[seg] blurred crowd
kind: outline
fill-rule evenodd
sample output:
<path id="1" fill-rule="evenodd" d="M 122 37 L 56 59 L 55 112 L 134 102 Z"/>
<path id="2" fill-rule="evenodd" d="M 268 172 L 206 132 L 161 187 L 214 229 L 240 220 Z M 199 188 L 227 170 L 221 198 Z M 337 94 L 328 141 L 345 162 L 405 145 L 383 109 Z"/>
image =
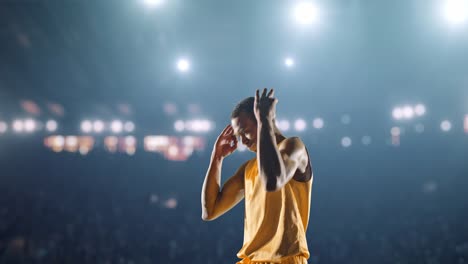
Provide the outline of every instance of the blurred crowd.
<path id="1" fill-rule="evenodd" d="M 88 156 L 68 153 L 57 154 L 38 147 L 28 145 L 20 152 L 11 151 L 0 155 L 1 172 L 0 181 L 0 263 L 117 263 L 121 264 L 152 263 L 235 263 L 243 238 L 243 207 L 242 203 L 216 221 L 202 222 L 200 208 L 200 191 L 210 152 L 197 153 L 185 162 L 169 162 L 156 154 L 138 153 L 134 156 L 114 155 L 96 150 Z M 439 148 L 437 153 L 411 150 L 405 147 L 373 149 L 366 152 L 357 150 L 322 154 L 325 148 L 310 146 L 315 174 L 310 222 L 307 234 L 311 256 L 308 263 L 400 263 L 457 264 L 468 263 L 468 225 L 466 209 L 468 204 L 465 193 L 468 181 L 467 166 L 463 159 L 465 151 L 462 147 L 450 150 Z M 241 161 L 253 156 L 247 154 L 232 157 L 225 161 L 223 180 L 227 178 Z"/>

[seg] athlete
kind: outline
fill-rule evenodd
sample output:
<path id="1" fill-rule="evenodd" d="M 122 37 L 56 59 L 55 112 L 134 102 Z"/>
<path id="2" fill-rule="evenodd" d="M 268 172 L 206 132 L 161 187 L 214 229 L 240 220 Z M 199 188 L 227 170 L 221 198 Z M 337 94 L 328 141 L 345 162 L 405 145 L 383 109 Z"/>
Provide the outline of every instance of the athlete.
<path id="1" fill-rule="evenodd" d="M 236 255 L 241 259 L 237 264 L 261 263 L 306 264 L 310 255 L 307 244 L 306 233 L 309 218 L 311 194 L 313 178 L 311 164 L 308 152 L 300 137 L 284 137 L 275 124 L 276 106 L 278 101 L 274 96 L 274 89 L 269 91 L 265 88 L 261 95 L 258 89 L 255 96 L 244 99 L 236 106 L 231 115 L 231 124 L 227 125 L 215 142 L 210 161 L 203 185 L 201 195 L 202 219 L 206 221 L 214 220 L 228 211 L 245 198 L 244 233 L 243 246 Z M 247 148 L 256 153 L 256 157 L 242 164 L 234 175 L 221 186 L 221 172 L 223 160 L 237 149 L 238 137 Z"/>

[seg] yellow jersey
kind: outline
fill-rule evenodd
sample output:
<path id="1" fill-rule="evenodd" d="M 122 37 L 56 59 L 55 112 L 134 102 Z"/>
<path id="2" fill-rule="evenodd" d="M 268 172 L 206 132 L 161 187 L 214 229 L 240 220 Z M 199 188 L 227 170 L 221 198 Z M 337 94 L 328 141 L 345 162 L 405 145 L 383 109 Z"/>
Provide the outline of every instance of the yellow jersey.
<path id="1" fill-rule="evenodd" d="M 237 263 L 308 263 L 294 261 L 295 257 L 302 256 L 302 258 L 308 259 L 310 255 L 308 249 L 306 238 L 306 233 L 310 211 L 310 206 L 313 177 L 306 182 L 302 182 L 292 179 L 282 188 L 274 192 L 267 192 L 263 183 L 258 174 L 258 166 L 257 159 L 255 158 L 248 162 L 245 168 L 244 182 L 245 200 L 244 233 L 244 239 L 243 246 L 238 253 L 237 256 L 243 260 Z M 312 171 L 309 158 L 305 174 L 312 176 Z M 295 173 L 302 173 L 298 171 Z"/>

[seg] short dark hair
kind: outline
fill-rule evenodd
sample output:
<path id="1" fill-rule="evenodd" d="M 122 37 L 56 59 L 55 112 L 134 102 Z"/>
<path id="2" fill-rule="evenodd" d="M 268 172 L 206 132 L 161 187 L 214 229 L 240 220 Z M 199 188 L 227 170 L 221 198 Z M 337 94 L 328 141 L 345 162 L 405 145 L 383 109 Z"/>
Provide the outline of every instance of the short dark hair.
<path id="1" fill-rule="evenodd" d="M 248 114 L 256 123 L 256 120 L 254 112 L 254 104 L 255 98 L 253 97 L 248 97 L 239 102 L 235 107 L 231 114 L 231 119 L 239 117 L 240 113 L 244 112 L 244 113 Z"/>

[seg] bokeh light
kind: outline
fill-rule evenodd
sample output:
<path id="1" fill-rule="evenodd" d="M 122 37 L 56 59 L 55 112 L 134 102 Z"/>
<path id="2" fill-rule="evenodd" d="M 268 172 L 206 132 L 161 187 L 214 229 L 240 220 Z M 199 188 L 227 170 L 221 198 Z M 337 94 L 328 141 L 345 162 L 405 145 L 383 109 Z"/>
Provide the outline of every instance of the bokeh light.
<path id="1" fill-rule="evenodd" d="M 1 134 L 5 133 L 8 129 L 8 124 L 5 122 L 1 121 L 0 124 L 0 132 Z"/>
<path id="2" fill-rule="evenodd" d="M 351 146 L 352 144 L 352 142 L 351 138 L 346 136 L 347 137 L 343 137 L 341 140 L 341 145 L 345 148 L 347 148 Z"/>
<path id="3" fill-rule="evenodd" d="M 313 127 L 316 129 L 322 129 L 324 126 L 324 120 L 321 118 L 315 118 L 313 121 Z"/>
<path id="4" fill-rule="evenodd" d="M 100 133 L 104 131 L 104 122 L 100 120 L 97 120 L 93 122 L 93 128 L 94 132 L 99 133 Z"/>
<path id="5" fill-rule="evenodd" d="M 465 23 L 468 19 L 468 1 L 464 0 L 445 0 L 444 4 L 442 8 L 442 12 L 443 16 L 447 22 L 451 25 L 459 25 Z"/>
<path id="6" fill-rule="evenodd" d="M 296 131 L 300 132 L 304 131 L 307 127 L 307 124 L 305 120 L 303 119 L 296 119 L 294 123 L 294 127 Z"/>
<path id="7" fill-rule="evenodd" d="M 452 123 L 448 120 L 443 120 L 440 125 L 441 130 L 445 132 L 446 132 L 450 131 L 452 127 Z"/>
<path id="8" fill-rule="evenodd" d="M 177 67 L 180 72 L 187 72 L 190 68 L 190 62 L 186 59 L 182 58 L 177 61 Z"/>
<path id="9" fill-rule="evenodd" d="M 295 20 L 298 24 L 305 25 L 309 25 L 317 22 L 319 18 L 319 10 L 317 6 L 314 3 L 310 2 L 301 2 L 297 4 L 296 5 L 293 12 Z"/>
<path id="10" fill-rule="evenodd" d="M 14 120 L 12 124 L 12 128 L 14 132 L 23 132 L 24 128 L 24 122 L 21 120 Z"/>
<path id="11" fill-rule="evenodd" d="M 287 57 L 289 58 L 286 58 L 284 62 L 285 66 L 289 68 L 293 67 L 295 63 L 293 59 L 291 57 Z"/>
<path id="12" fill-rule="evenodd" d="M 49 132 L 55 132 L 57 130 L 58 126 L 57 122 L 54 120 L 48 120 L 46 123 L 46 130 Z"/>
<path id="13" fill-rule="evenodd" d="M 115 120 L 111 122 L 111 126 L 110 127 L 112 132 L 115 133 L 121 133 L 123 129 L 123 125 L 122 121 L 118 120 Z"/>

